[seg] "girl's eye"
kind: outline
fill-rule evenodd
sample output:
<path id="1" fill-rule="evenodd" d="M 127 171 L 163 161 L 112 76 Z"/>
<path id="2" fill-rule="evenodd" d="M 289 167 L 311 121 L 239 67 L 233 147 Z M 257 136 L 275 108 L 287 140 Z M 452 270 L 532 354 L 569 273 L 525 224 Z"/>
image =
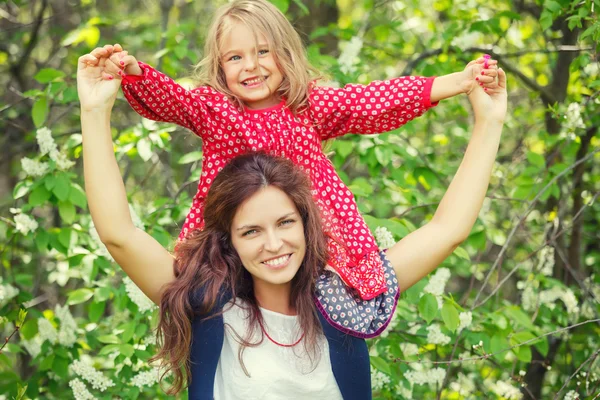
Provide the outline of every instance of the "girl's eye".
<path id="1" fill-rule="evenodd" d="M 268 49 L 261 49 L 263 50 L 259 50 L 258 54 L 260 55 L 264 55 L 270 52 L 269 51 Z"/>
<path id="2" fill-rule="evenodd" d="M 240 59 L 241 59 L 241 57 L 237 55 L 233 55 L 235 56 L 230 57 L 229 61 L 236 61 Z"/>

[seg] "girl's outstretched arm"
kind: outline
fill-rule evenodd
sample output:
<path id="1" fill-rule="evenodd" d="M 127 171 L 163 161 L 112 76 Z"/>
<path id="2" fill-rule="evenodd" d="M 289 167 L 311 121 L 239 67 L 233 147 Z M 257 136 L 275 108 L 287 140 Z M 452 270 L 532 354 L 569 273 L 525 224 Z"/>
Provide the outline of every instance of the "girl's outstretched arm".
<path id="1" fill-rule="evenodd" d="M 498 83 L 486 92 L 482 88 L 476 87 L 469 96 L 475 115 L 475 123 L 470 141 L 460 166 L 430 222 L 408 235 L 387 251 L 387 255 L 395 270 L 401 290 L 406 290 L 432 271 L 455 250 L 458 245 L 467 238 L 476 220 L 485 196 L 498 149 L 507 106 L 506 75 L 500 68 L 498 72 Z"/>
<path id="2" fill-rule="evenodd" d="M 150 299 L 159 304 L 161 288 L 173 279 L 173 256 L 149 235 L 143 231 L 135 227 L 132 221 L 124 185 L 114 153 L 110 124 L 111 111 L 120 85 L 118 71 L 111 67 L 108 61 L 108 48 L 97 48 L 92 53 L 79 57 L 77 77 L 78 90 L 81 106 L 81 114 L 85 186 L 90 212 L 100 238 L 116 261 L 133 281 Z"/>

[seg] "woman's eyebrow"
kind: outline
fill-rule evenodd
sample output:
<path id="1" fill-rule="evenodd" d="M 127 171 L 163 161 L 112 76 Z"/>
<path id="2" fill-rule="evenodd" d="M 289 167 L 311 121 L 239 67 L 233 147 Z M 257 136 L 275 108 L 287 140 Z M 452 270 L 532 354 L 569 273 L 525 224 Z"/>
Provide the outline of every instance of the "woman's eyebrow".
<path id="1" fill-rule="evenodd" d="M 236 231 L 260 228 L 261 226 L 257 224 L 248 224 L 242 226 L 238 228 L 236 228 Z M 280 217 L 277 221 L 279 222 L 292 216 L 296 216 L 298 214 L 294 211 L 292 211 Z"/>

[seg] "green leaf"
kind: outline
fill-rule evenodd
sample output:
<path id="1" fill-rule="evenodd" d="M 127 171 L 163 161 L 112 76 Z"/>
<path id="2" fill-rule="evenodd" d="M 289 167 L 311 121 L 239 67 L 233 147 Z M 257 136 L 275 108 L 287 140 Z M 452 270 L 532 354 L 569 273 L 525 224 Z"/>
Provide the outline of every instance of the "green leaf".
<path id="1" fill-rule="evenodd" d="M 549 344 L 547 338 L 541 338 L 540 340 L 535 343 L 535 346 L 538 351 L 545 357 L 547 356 L 549 349 Z"/>
<path id="2" fill-rule="evenodd" d="M 135 332 L 135 336 L 139 338 L 143 337 L 146 333 L 148 329 L 148 326 L 145 324 L 141 324 L 137 326 Z"/>
<path id="3" fill-rule="evenodd" d="M 67 304 L 72 305 L 79 304 L 87 301 L 92 297 L 94 293 L 91 289 L 85 288 L 81 288 L 70 292 L 68 295 Z"/>
<path id="4" fill-rule="evenodd" d="M 132 321 L 119 327 L 119 328 L 124 330 L 121 334 L 121 336 L 122 342 L 126 343 L 130 341 L 132 338 L 135 332 L 136 326 L 136 322 Z"/>
<path id="5" fill-rule="evenodd" d="M 527 158 L 530 164 L 540 169 L 544 169 L 545 167 L 545 161 L 544 157 L 540 154 L 529 151 L 527 154 Z"/>
<path id="6" fill-rule="evenodd" d="M 523 347 L 514 348 L 513 351 L 519 360 L 525 363 L 530 363 L 532 358 L 532 355 L 530 347 L 526 346 L 521 346 Z"/>
<path id="7" fill-rule="evenodd" d="M 32 185 L 32 181 L 19 181 L 15 186 L 13 190 L 13 199 L 17 200 L 18 199 L 24 196 L 29 192 Z"/>
<path id="8" fill-rule="evenodd" d="M 61 71 L 54 69 L 50 68 L 46 68 L 41 70 L 34 76 L 34 79 L 43 84 L 51 82 L 56 80 L 65 76 L 65 73 Z"/>
<path id="9" fill-rule="evenodd" d="M 371 356 L 370 359 L 371 364 L 378 370 L 388 375 L 391 375 L 391 372 L 389 364 L 383 359 L 379 357 L 375 356 Z"/>
<path id="10" fill-rule="evenodd" d="M 458 327 L 459 323 L 459 314 L 456 308 L 452 303 L 447 301 L 444 304 L 441 311 L 442 318 L 446 326 L 451 332 L 455 332 Z"/>
<path id="11" fill-rule="evenodd" d="M 63 221 L 67 224 L 71 224 L 74 222 L 76 214 L 76 210 L 74 205 L 70 202 L 66 201 L 66 202 L 61 201 L 58 205 L 59 213 L 60 216 Z"/>
<path id="12" fill-rule="evenodd" d="M 107 355 L 112 353 L 119 352 L 120 350 L 120 345 L 118 344 L 108 344 L 102 348 L 98 354 L 101 356 L 103 355 Z"/>
<path id="13" fill-rule="evenodd" d="M 71 186 L 69 196 L 69 200 L 75 205 L 83 209 L 87 209 L 87 199 L 85 194 L 82 188 L 77 184 L 71 182 Z"/>
<path id="14" fill-rule="evenodd" d="M 97 323 L 100 319 L 104 313 L 106 305 L 106 302 L 102 301 L 103 302 L 92 302 L 89 307 L 88 311 L 88 315 L 91 322 L 93 322 Z"/>
<path id="15" fill-rule="evenodd" d="M 95 300 L 99 302 L 105 301 L 109 299 L 112 292 L 111 288 L 105 287 L 100 287 L 95 290 Z"/>
<path id="16" fill-rule="evenodd" d="M 38 326 L 37 319 L 29 319 L 20 329 L 20 333 L 24 339 L 28 340 L 34 337 L 38 332 Z"/>
<path id="17" fill-rule="evenodd" d="M 100 336 L 96 339 L 102 343 L 109 344 L 120 344 L 121 342 L 121 340 L 115 335 L 111 335 L 113 334 L 109 335 L 106 335 Z"/>
<path id="18" fill-rule="evenodd" d="M 71 185 L 71 182 L 65 174 L 60 174 L 56 176 L 56 181 L 53 190 L 54 195 L 61 201 L 65 201 L 68 199 Z"/>
<path id="19" fill-rule="evenodd" d="M 528 315 L 523 312 L 518 306 L 510 306 L 505 309 L 505 315 L 514 322 L 524 328 L 534 331 L 536 330 L 536 328 L 531 321 Z"/>
<path id="20" fill-rule="evenodd" d="M 52 353 L 43 359 L 39 366 L 39 370 L 41 371 L 45 371 L 51 369 L 54 361 L 55 356 L 56 355 Z"/>
<path id="21" fill-rule="evenodd" d="M 65 380 L 68 376 L 68 374 L 69 360 L 66 358 L 60 357 L 56 357 L 54 360 L 52 368 L 54 373 Z"/>
<path id="22" fill-rule="evenodd" d="M 202 159 L 202 155 L 203 155 L 202 151 L 193 151 L 184 155 L 178 160 L 178 164 L 188 164 Z"/>
<path id="23" fill-rule="evenodd" d="M 497 354 L 495 357 L 500 361 L 503 361 L 506 355 L 507 351 L 506 351 L 510 346 L 505 336 L 501 334 L 495 334 L 491 339 L 490 345 L 490 349 L 491 353 L 497 353 L 504 350 L 504 353 Z"/>
<path id="24" fill-rule="evenodd" d="M 286 13 L 289 7 L 289 0 L 270 0 L 270 2 L 278 8 L 282 13 Z"/>
<path id="25" fill-rule="evenodd" d="M 122 345 L 118 345 L 118 348 L 122 355 L 123 355 L 126 357 L 131 357 L 134 353 L 134 348 L 132 345 L 128 344 L 120 344 Z"/>
<path id="26" fill-rule="evenodd" d="M 48 233 L 43 229 L 38 229 L 36 232 L 35 238 L 35 242 L 37 250 L 41 253 L 45 252 L 47 250 L 50 239 L 50 237 Z"/>
<path id="27" fill-rule="evenodd" d="M 468 253 L 464 248 L 459 246 L 454 250 L 453 254 L 459 257 L 470 261 L 470 257 Z"/>
<path id="28" fill-rule="evenodd" d="M 436 297 L 429 293 L 425 293 L 420 299 L 418 307 L 419 313 L 424 320 L 429 323 L 436 317 L 438 309 L 438 303 Z"/>
<path id="29" fill-rule="evenodd" d="M 40 97 L 34 104 L 31 111 L 32 119 L 36 128 L 41 128 L 46 120 L 48 112 L 48 105 L 46 97 Z"/>
<path id="30" fill-rule="evenodd" d="M 51 194 L 43 185 L 39 185 L 30 194 L 28 199 L 28 203 L 32 206 L 38 206 L 43 204 L 51 198 Z"/>
<path id="31" fill-rule="evenodd" d="M 58 235 L 58 239 L 61 245 L 63 245 L 65 248 L 69 248 L 71 243 L 72 231 L 70 228 L 62 228 Z"/>
<path id="32" fill-rule="evenodd" d="M 351 154 L 354 148 L 354 142 L 353 142 L 349 140 L 337 140 L 333 143 L 335 144 L 334 148 L 337 154 L 341 157 L 345 159 L 347 157 Z"/>

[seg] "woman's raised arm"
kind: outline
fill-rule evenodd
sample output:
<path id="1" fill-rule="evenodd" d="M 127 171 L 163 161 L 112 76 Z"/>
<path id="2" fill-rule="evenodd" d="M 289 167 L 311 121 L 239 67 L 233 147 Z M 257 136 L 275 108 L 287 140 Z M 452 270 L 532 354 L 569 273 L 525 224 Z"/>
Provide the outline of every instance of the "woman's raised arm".
<path id="1" fill-rule="evenodd" d="M 408 235 L 387 251 L 387 255 L 396 273 L 401 290 L 406 290 L 432 271 L 455 250 L 458 245 L 467 238 L 476 220 L 484 199 L 497 153 L 507 108 L 506 75 L 501 68 L 498 72 L 498 84 L 486 91 L 478 87 L 469 96 L 475 117 L 475 123 L 470 141 L 460 166 L 430 222 Z"/>
<path id="2" fill-rule="evenodd" d="M 105 48 L 99 48 L 90 53 L 79 58 L 77 76 L 78 92 L 81 105 L 81 122 L 82 126 L 84 171 L 86 194 L 91 215 L 100 238 L 116 261 L 139 288 L 155 303 L 159 305 L 161 289 L 164 285 L 174 279 L 173 266 L 173 256 L 148 234 L 134 226 L 131 217 L 124 185 L 114 152 L 110 126 L 111 111 L 120 85 L 118 71 L 111 67 L 111 63 L 107 63 L 107 52 Z"/>

